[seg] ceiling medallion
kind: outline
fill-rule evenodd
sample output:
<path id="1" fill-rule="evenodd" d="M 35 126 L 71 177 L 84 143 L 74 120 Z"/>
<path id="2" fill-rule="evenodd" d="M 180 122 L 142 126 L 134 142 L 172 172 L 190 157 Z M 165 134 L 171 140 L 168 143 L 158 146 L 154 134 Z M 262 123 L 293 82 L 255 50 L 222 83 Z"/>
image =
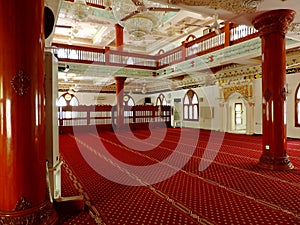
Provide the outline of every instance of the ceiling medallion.
<path id="1" fill-rule="evenodd" d="M 16 93 L 21 96 L 25 95 L 30 87 L 30 78 L 27 76 L 26 75 L 23 70 L 19 70 L 17 74 L 15 75 L 11 81 L 11 84 Z"/>

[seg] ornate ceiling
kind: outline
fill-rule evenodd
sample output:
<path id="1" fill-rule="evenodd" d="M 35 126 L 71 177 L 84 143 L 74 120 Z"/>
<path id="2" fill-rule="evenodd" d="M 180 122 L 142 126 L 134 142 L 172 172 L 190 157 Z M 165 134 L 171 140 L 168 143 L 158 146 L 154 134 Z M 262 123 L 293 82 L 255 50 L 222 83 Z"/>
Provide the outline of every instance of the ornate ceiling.
<path id="1" fill-rule="evenodd" d="M 261 2 L 261 0 L 170 0 L 169 3 L 174 4 L 178 4 L 180 3 L 191 6 L 204 6 L 213 9 L 220 9 L 228 11 L 238 14 L 248 12 L 246 13 L 254 12 L 257 8 Z"/>
<path id="2" fill-rule="evenodd" d="M 284 2 L 280 0 L 271 0 L 259 1 L 245 0 L 241 1 L 235 0 L 152 0 L 173 7 L 180 8 L 180 12 L 171 12 L 165 13 L 161 25 L 143 38 L 136 38 L 128 34 L 126 30 L 124 32 L 124 51 L 151 54 L 155 54 L 162 50 L 167 51 L 181 45 L 188 35 L 192 34 L 198 37 L 202 36 L 206 27 L 203 28 L 186 26 L 186 24 L 196 24 L 206 26 L 212 24 L 213 20 L 213 16 L 216 12 L 221 20 L 232 21 L 238 24 L 251 24 L 252 19 L 258 14 L 267 10 L 282 8 L 291 8 L 300 12 L 300 7 L 299 0 L 289 0 Z M 86 90 L 97 90 L 106 88 L 110 91 L 114 89 L 114 75 L 113 71 L 120 70 L 128 77 L 126 81 L 127 90 L 137 90 L 141 87 L 146 86 L 149 91 L 158 91 L 161 89 L 169 89 L 170 85 L 187 86 L 197 84 L 207 84 L 216 79 L 221 79 L 224 85 L 235 78 L 221 78 L 232 65 L 236 68 L 253 67 L 260 66 L 259 55 L 259 51 L 255 54 L 237 54 L 234 60 L 224 61 L 224 51 L 219 63 L 224 66 L 218 68 L 217 73 L 213 73 L 214 79 L 211 79 L 211 75 L 204 73 L 199 70 L 190 72 L 190 76 L 183 76 L 184 79 L 175 79 L 171 76 L 159 77 L 155 79 L 151 76 L 152 71 L 138 70 L 131 70 L 124 68 L 116 68 L 91 65 L 70 65 L 70 71 L 67 73 L 59 73 L 59 84 L 61 88 L 68 88 L 72 86 L 82 87 Z M 51 46 L 52 42 L 100 48 L 107 46 L 113 49 L 115 48 L 115 25 L 117 22 L 112 12 L 108 7 L 104 8 L 87 7 L 85 13 L 87 15 L 79 20 L 74 20 L 74 3 L 69 1 L 57 0 L 46 0 L 45 4 L 58 13 L 55 30 L 50 38 L 46 41 L 46 45 Z M 299 46 L 300 38 L 297 29 L 299 30 L 299 24 L 294 26 L 296 32 L 288 33 L 288 37 L 295 42 L 292 46 L 296 48 Z M 299 15 L 297 15 L 294 22 L 300 22 Z M 183 73 L 178 73 L 176 76 L 180 77 Z M 207 65 L 215 68 L 218 65 Z M 236 51 L 242 53 L 241 48 Z M 189 65 L 188 61 L 185 65 Z M 217 59 L 218 55 L 214 58 Z"/>

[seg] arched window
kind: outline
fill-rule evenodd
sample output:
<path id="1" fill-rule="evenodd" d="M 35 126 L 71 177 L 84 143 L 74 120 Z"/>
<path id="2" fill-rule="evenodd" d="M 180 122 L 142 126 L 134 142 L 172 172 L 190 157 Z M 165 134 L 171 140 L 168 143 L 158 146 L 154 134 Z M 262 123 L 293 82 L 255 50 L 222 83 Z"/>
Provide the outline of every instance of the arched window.
<path id="1" fill-rule="evenodd" d="M 134 100 L 133 99 L 130 95 L 124 95 L 123 100 L 123 105 L 126 106 L 134 106 L 135 104 Z"/>
<path id="2" fill-rule="evenodd" d="M 162 94 L 161 94 L 157 97 L 156 102 L 156 106 L 163 106 L 167 105 L 167 102 L 165 96 Z"/>
<path id="3" fill-rule="evenodd" d="M 295 125 L 296 127 L 300 127 L 300 84 L 299 84 L 296 90 L 295 99 Z"/>
<path id="4" fill-rule="evenodd" d="M 183 119 L 186 120 L 190 120 L 195 121 L 199 119 L 199 106 L 198 97 L 196 93 L 192 90 L 189 90 L 185 95 L 183 101 L 183 113 L 184 111 Z"/>
<path id="5" fill-rule="evenodd" d="M 58 116 L 58 118 L 62 119 L 63 118 L 69 118 L 76 117 L 76 114 L 72 114 L 72 111 L 66 111 L 62 112 L 62 107 L 67 106 L 78 106 L 79 104 L 79 102 L 75 95 L 72 93 L 67 92 L 63 94 L 58 98 L 58 100 L 57 105 L 59 109 Z"/>
<path id="6" fill-rule="evenodd" d="M 133 117 L 133 110 L 132 112 L 131 107 L 135 105 L 135 103 L 133 99 L 130 95 L 126 94 L 123 97 L 124 113 L 125 120 L 126 120 Z M 131 121 L 127 121 L 128 124 Z"/>
<path id="7" fill-rule="evenodd" d="M 78 106 L 79 104 L 79 102 L 75 95 L 67 92 L 67 93 L 62 94 L 59 98 L 57 104 L 58 107 L 63 106 Z"/>

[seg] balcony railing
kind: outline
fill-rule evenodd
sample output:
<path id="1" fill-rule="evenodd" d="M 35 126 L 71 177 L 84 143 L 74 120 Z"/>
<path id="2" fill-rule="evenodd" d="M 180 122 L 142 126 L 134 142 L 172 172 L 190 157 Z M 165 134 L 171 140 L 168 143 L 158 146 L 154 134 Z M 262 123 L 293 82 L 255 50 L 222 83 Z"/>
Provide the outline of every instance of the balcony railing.
<path id="1" fill-rule="evenodd" d="M 254 28 L 243 25 L 236 26 L 228 23 L 223 27 L 221 29 L 221 33 L 217 35 L 215 31 L 191 41 L 186 41 L 182 42 L 182 45 L 170 51 L 157 55 L 150 55 L 133 53 L 122 51 L 112 50 L 108 47 L 105 47 L 105 49 L 82 47 L 71 45 L 53 43 L 53 45 L 57 47 L 57 54 L 60 61 L 80 63 L 109 65 L 114 66 L 128 67 L 155 70 L 172 65 L 199 56 L 239 43 L 258 37 L 258 33 Z"/>
<path id="2" fill-rule="evenodd" d="M 83 105 L 79 106 L 68 106 L 58 107 L 58 124 L 60 128 L 60 131 L 68 130 L 70 128 L 74 126 L 95 126 L 100 127 L 103 129 L 111 129 L 116 123 L 116 107 L 109 105 L 92 105 L 90 106 Z M 141 124 L 158 123 L 164 123 L 168 126 L 170 126 L 171 120 L 171 106 L 152 106 L 138 105 L 136 106 L 128 107 L 124 107 L 124 124 L 128 124 L 131 126 L 138 125 L 136 126 L 141 126 Z"/>

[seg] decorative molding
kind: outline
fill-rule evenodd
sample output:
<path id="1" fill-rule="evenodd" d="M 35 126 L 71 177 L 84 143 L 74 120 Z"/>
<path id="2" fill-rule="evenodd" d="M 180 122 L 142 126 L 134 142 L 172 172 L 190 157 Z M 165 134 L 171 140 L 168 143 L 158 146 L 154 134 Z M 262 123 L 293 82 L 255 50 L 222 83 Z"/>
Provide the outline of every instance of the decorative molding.
<path id="1" fill-rule="evenodd" d="M 289 26 L 288 31 L 298 34 L 300 33 L 300 23 L 293 23 Z"/>
<path id="2" fill-rule="evenodd" d="M 228 88 L 224 88 L 223 90 L 224 100 L 227 101 L 227 100 L 231 94 L 235 93 L 233 92 L 237 92 L 239 93 L 246 99 L 252 98 L 253 96 L 253 90 L 252 85 L 244 85 L 240 86 L 233 86 Z"/>
<path id="3" fill-rule="evenodd" d="M 22 96 L 26 94 L 30 87 L 30 78 L 25 74 L 23 70 L 19 70 L 16 75 L 15 75 L 11 81 L 11 84 L 13 88 L 18 95 Z"/>
<path id="4" fill-rule="evenodd" d="M 289 28 L 289 26 L 292 22 L 295 16 L 295 11 L 287 9 L 281 9 L 277 10 L 269 11 L 260 15 L 253 20 L 252 23 L 257 30 L 259 31 L 261 36 L 263 36 L 274 32 L 281 33 L 285 35 Z"/>
<path id="5" fill-rule="evenodd" d="M 16 211 L 9 212 L 7 211 L 0 211 L 0 224 L 6 225 L 27 224 L 47 224 L 52 225 L 56 224 L 58 219 L 57 215 L 50 202 L 51 201 L 46 201 L 41 204 L 41 205 L 34 207 L 32 207 L 28 208 L 31 203 L 24 199 L 26 198 L 21 198 L 16 205 Z"/>
<path id="6" fill-rule="evenodd" d="M 254 12 L 257 8 L 261 2 L 261 0 L 239 0 L 241 1 L 233 0 L 169 0 L 169 3 L 174 4 L 178 4 L 180 3 L 191 6 L 203 6 L 208 7 L 212 9 L 221 9 L 236 13 L 250 12 Z"/>
<path id="7" fill-rule="evenodd" d="M 261 168 L 265 168 L 275 170 L 286 170 L 293 169 L 294 167 L 289 158 L 287 155 L 285 155 L 281 157 L 276 157 L 272 156 L 268 153 L 264 154 L 260 157 L 259 164 L 258 164 Z"/>
<path id="8" fill-rule="evenodd" d="M 21 198 L 17 203 L 15 209 L 15 211 L 26 210 L 32 207 L 32 203 L 28 201 L 25 197 L 21 197 Z"/>

